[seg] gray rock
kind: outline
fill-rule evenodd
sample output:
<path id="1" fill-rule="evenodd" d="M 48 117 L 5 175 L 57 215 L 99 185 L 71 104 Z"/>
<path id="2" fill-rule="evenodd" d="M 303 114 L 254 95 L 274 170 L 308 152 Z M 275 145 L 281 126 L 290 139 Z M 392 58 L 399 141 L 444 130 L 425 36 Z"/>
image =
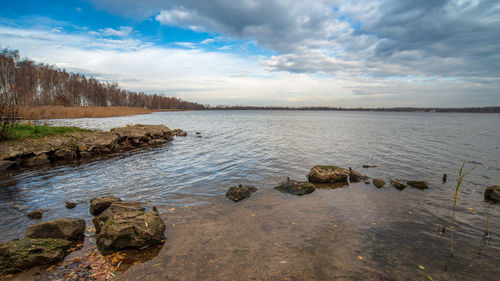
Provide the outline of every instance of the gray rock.
<path id="1" fill-rule="evenodd" d="M 28 218 L 35 219 L 41 219 L 43 216 L 43 210 L 39 209 L 33 211 L 28 213 L 27 216 Z"/>
<path id="2" fill-rule="evenodd" d="M 95 216 L 99 215 L 101 213 L 106 209 L 114 202 L 120 202 L 121 200 L 120 198 L 113 196 L 106 196 L 102 197 L 98 197 L 94 198 L 90 201 L 90 213 Z"/>
<path id="3" fill-rule="evenodd" d="M 500 202 L 500 186 L 490 186 L 486 188 L 484 195 L 484 199 L 489 202 L 496 203 Z"/>
<path id="4" fill-rule="evenodd" d="M 85 226 L 85 222 L 83 219 L 71 218 L 60 218 L 62 219 L 57 219 L 39 223 L 28 226 L 25 233 L 25 238 L 52 238 L 70 240 L 76 240 L 80 239 L 84 237 Z"/>
<path id="5" fill-rule="evenodd" d="M 386 184 L 384 180 L 380 179 L 373 179 L 372 181 L 374 185 L 378 188 L 382 188 Z"/>
<path id="6" fill-rule="evenodd" d="M 246 186 L 240 185 L 238 186 L 234 186 L 229 188 L 225 194 L 227 198 L 228 198 L 236 202 L 242 200 L 251 196 L 251 194 L 257 191 L 257 188 L 256 188 L 252 186 Z"/>
<path id="7" fill-rule="evenodd" d="M 121 212 L 116 214 L 115 214 L 106 222 L 97 238 L 97 247 L 104 255 L 126 248 L 140 248 L 160 244 L 164 242 L 164 238 L 165 224 L 159 217 L 157 213 L 153 212 L 144 213 L 142 212 Z"/>
<path id="8" fill-rule="evenodd" d="M 3 273 L 21 271 L 34 266 L 47 265 L 58 262 L 64 258 L 71 246 L 71 242 L 63 239 L 24 239 L 0 243 L 0 269 L 2 269 Z"/>
<path id="9" fill-rule="evenodd" d="M 300 182 L 292 180 L 287 179 L 287 181 L 281 183 L 277 186 L 274 189 L 284 193 L 287 193 L 300 196 L 312 193 L 316 190 L 316 188 L 313 183 L 305 182 Z"/>
<path id="10" fill-rule="evenodd" d="M 350 174 L 349 171 L 343 168 L 335 166 L 330 166 L 318 165 L 313 167 L 308 175 L 308 181 L 315 183 L 335 183 L 346 182 Z"/>
<path id="11" fill-rule="evenodd" d="M 117 202 L 114 202 L 105 210 L 97 216 L 92 219 L 93 223 L 96 229 L 96 234 L 100 233 L 101 230 L 105 223 L 115 214 L 122 212 L 140 212 L 144 213 L 145 209 L 139 202 L 132 202 L 121 201 Z"/>

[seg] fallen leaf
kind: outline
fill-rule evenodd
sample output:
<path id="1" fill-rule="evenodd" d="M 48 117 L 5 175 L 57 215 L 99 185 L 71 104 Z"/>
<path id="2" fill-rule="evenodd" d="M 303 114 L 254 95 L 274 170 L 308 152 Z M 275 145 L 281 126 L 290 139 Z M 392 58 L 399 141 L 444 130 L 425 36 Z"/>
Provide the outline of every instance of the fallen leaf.
<path id="1" fill-rule="evenodd" d="M 418 265 L 419 268 L 423 270 L 425 269 L 424 266 L 420 265 Z"/>
<path id="2" fill-rule="evenodd" d="M 376 225 L 376 223 L 374 222 L 372 222 L 372 225 Z"/>
<path id="3" fill-rule="evenodd" d="M 362 256 L 358 256 L 358 259 L 363 260 L 364 258 Z"/>
<path id="4" fill-rule="evenodd" d="M 409 214 L 411 214 L 409 215 L 413 214 L 410 210 L 408 213 Z"/>
<path id="5" fill-rule="evenodd" d="M 251 214 L 252 217 L 255 217 L 255 214 Z"/>
<path id="6" fill-rule="evenodd" d="M 286 264 L 288 262 L 283 260 L 278 262 L 281 264 Z"/>
<path id="7" fill-rule="evenodd" d="M 475 209 L 471 208 L 467 208 L 467 210 L 473 211 Z"/>
<path id="8" fill-rule="evenodd" d="M 434 281 L 432 277 L 429 275 L 427 275 L 427 278 L 432 281 Z"/>
<path id="9" fill-rule="evenodd" d="M 175 209 L 175 207 L 171 208 L 170 207 L 169 211 L 174 211 Z"/>
<path id="10" fill-rule="evenodd" d="M 153 267 L 155 267 L 161 265 L 161 263 L 156 263 L 158 264 L 154 264 Z"/>

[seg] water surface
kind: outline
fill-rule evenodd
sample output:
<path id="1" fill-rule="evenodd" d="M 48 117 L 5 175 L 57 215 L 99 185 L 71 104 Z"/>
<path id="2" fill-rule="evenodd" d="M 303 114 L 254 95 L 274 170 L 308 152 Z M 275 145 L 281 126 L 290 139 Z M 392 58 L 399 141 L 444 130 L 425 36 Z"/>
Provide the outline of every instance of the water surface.
<path id="1" fill-rule="evenodd" d="M 161 124 L 186 130 L 189 137 L 179 137 L 165 146 L 108 157 L 92 162 L 28 170 L 0 177 L 0 241 L 21 237 L 25 227 L 33 222 L 25 217 L 27 212 L 39 208 L 46 209 L 44 220 L 67 216 L 83 217 L 89 224 L 88 202 L 92 197 L 112 194 L 127 200 L 149 201 L 160 208 L 167 223 L 167 244 L 156 258 L 146 263 L 134 266 L 125 273 L 124 279 L 162 280 L 166 279 L 194 280 L 208 278 L 220 280 L 276 279 L 317 280 L 342 279 L 408 280 L 425 279 L 429 275 L 436 280 L 496 280 L 500 270 L 500 243 L 496 240 L 500 218 L 499 204 L 489 206 L 482 200 L 485 186 L 500 184 L 500 115 L 490 114 L 348 112 L 312 111 L 194 111 L 190 112 L 164 112 L 138 116 L 99 119 L 51 120 L 56 125 L 72 125 L 105 130 L 134 123 Z M 294 197 L 276 192 L 272 188 L 287 177 L 304 181 L 309 170 L 315 164 L 332 164 L 355 169 L 369 176 L 386 180 L 397 178 L 402 180 L 421 179 L 430 182 L 430 189 L 424 191 L 411 188 L 399 191 L 389 185 L 381 189 L 363 183 L 353 184 L 346 188 L 320 190 L 304 197 Z M 475 169 L 465 180 L 458 198 L 455 255 L 444 272 L 449 250 L 449 229 L 442 238 L 436 231 L 441 224 L 449 224 L 455 181 L 463 160 L 468 161 L 466 167 Z M 228 187 L 237 184 L 252 184 L 260 191 L 241 203 L 230 202 L 223 196 Z M 478 254 L 485 221 L 489 215 L 492 228 L 492 241 Z M 64 209 L 64 201 L 75 201 L 80 204 L 73 210 Z M 362 169 L 362 164 L 378 164 L 378 168 Z M 448 173 L 448 183 L 441 184 L 442 173 Z"/>

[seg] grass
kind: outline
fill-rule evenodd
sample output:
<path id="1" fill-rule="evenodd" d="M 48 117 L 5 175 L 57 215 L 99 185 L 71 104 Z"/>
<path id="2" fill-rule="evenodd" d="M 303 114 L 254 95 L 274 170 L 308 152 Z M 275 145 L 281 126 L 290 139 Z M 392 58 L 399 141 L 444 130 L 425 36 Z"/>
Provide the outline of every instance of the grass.
<path id="1" fill-rule="evenodd" d="M 9 131 L 10 139 L 17 140 L 32 138 L 42 138 L 47 136 L 60 135 L 68 133 L 79 132 L 91 132 L 92 130 L 75 127 L 56 127 L 45 125 L 20 124 L 19 124 L 17 124 L 10 128 Z"/>
<path id="2" fill-rule="evenodd" d="M 21 106 L 19 109 L 19 115 L 25 120 L 52 119 L 61 119 L 84 118 L 99 118 L 110 117 L 127 116 L 141 114 L 148 114 L 152 113 L 152 110 L 143 108 L 127 107 L 99 107 L 95 106 L 85 107 L 75 107 L 53 106 L 37 106 L 33 107 Z"/>

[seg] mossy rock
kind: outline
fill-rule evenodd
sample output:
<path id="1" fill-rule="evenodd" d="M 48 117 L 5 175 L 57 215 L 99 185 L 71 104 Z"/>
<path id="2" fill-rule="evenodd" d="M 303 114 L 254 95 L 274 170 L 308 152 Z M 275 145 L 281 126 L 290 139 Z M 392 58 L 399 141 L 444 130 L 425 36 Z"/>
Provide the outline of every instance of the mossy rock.
<path id="1" fill-rule="evenodd" d="M 9 272 L 23 271 L 34 266 L 47 265 L 58 262 L 64 258 L 71 246 L 71 242 L 63 239 L 28 239 L 16 240 L 0 243 L 0 271 Z"/>
<path id="2" fill-rule="evenodd" d="M 496 203 L 500 202 L 500 186 L 490 186 L 486 188 L 484 195 L 484 199 L 489 202 Z"/>
<path id="3" fill-rule="evenodd" d="M 426 181 L 412 180 L 413 181 L 408 181 L 407 184 L 412 187 L 422 189 L 428 189 L 429 187 L 427 182 Z"/>
<path id="4" fill-rule="evenodd" d="M 132 212 L 122 212 L 114 214 L 111 218 L 107 220 L 97 238 L 97 246 L 101 253 L 106 255 L 119 250 L 127 248 L 139 248 L 157 245 L 164 242 L 164 232 L 166 228 L 165 224 L 159 217 L 157 213 L 153 212 L 144 213 L 140 211 L 136 211 Z"/>
<path id="5" fill-rule="evenodd" d="M 350 175 L 348 170 L 337 166 L 329 165 L 316 165 L 311 169 L 309 175 L 308 173 L 308 178 L 309 182 L 318 183 L 336 183 L 347 182 Z"/>
<path id="6" fill-rule="evenodd" d="M 257 188 L 256 188 L 252 186 L 246 186 L 241 185 L 237 186 L 234 186 L 229 188 L 226 193 L 226 197 L 236 202 L 242 200 L 251 196 L 251 194 L 257 191 Z"/>
<path id="7" fill-rule="evenodd" d="M 274 189 L 284 193 L 287 193 L 300 196 L 312 193 L 316 190 L 316 188 L 313 183 L 305 182 L 300 182 L 292 180 L 287 180 L 286 182 L 282 182 L 277 186 Z"/>

